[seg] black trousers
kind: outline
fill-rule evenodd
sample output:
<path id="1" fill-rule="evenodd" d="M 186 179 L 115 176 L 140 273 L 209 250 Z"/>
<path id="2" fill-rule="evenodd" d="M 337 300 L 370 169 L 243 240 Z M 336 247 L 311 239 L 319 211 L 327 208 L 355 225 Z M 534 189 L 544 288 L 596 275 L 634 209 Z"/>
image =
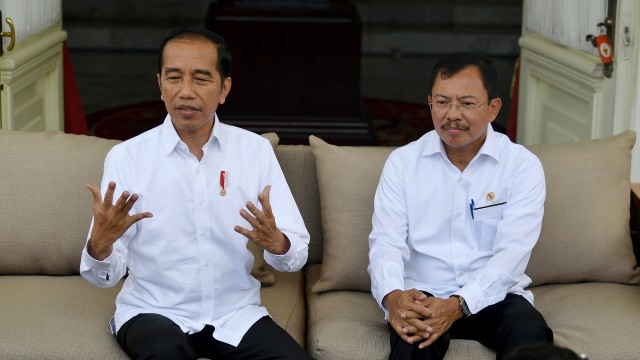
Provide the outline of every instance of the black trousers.
<path id="1" fill-rule="evenodd" d="M 405 342 L 390 326 L 390 335 L 391 351 L 389 359 L 394 360 L 416 359 L 425 360 L 443 359 L 449 347 L 449 343 L 452 338 L 475 340 L 496 351 L 496 359 L 501 360 L 511 351 L 521 345 L 533 343 L 553 343 L 553 333 L 540 313 L 525 299 L 521 296 L 508 293 L 505 299 L 470 316 L 456 321 L 449 330 L 428 347 L 424 349 L 418 349 L 419 342 L 412 344 Z"/>
<path id="2" fill-rule="evenodd" d="M 117 340 L 124 351 L 133 359 L 196 359 L 200 358 L 217 359 L 247 359 L 264 360 L 287 359 L 312 359 L 308 353 L 284 330 L 275 323 L 270 317 L 266 316 L 257 321 L 247 332 L 237 347 L 216 340 L 212 335 L 214 330 L 213 326 L 207 326 L 197 334 L 184 334 L 179 326 L 169 319 L 161 315 L 155 314 L 140 314 L 126 322 L 117 333 Z"/>

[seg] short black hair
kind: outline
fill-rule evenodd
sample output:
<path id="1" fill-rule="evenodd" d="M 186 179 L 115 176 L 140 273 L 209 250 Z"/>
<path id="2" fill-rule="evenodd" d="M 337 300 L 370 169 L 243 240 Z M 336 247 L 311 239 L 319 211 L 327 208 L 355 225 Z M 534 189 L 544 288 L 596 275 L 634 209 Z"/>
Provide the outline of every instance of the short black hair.
<path id="1" fill-rule="evenodd" d="M 232 57 L 227 43 L 223 37 L 206 29 L 200 28 L 179 28 L 169 33 L 163 40 L 159 48 L 158 61 L 158 75 L 162 72 L 164 50 L 168 42 L 175 39 L 196 38 L 205 38 L 215 44 L 218 52 L 218 59 L 216 67 L 223 80 L 226 78 L 231 76 Z"/>
<path id="2" fill-rule="evenodd" d="M 432 92 L 435 82 L 439 76 L 446 79 L 471 66 L 476 66 L 480 71 L 482 78 L 484 87 L 488 94 L 489 100 L 499 97 L 498 90 L 498 73 L 492 61 L 486 56 L 482 54 L 467 52 L 457 53 L 448 55 L 440 59 L 435 65 L 432 72 L 430 81 L 430 92 Z"/>

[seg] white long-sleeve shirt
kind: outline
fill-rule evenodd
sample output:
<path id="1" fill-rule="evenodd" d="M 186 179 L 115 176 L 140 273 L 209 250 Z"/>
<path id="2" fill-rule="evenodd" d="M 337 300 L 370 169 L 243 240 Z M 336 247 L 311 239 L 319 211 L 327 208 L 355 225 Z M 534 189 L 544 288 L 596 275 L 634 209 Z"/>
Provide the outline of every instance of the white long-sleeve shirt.
<path id="1" fill-rule="evenodd" d="M 140 195 L 131 213 L 152 212 L 154 217 L 141 220 L 133 226 L 115 243 L 112 254 L 102 262 L 88 255 L 86 246 L 82 254 L 80 269 L 81 275 L 93 284 L 103 287 L 114 286 L 128 272 L 128 276 L 116 300 L 115 330 L 139 313 L 158 313 L 174 321 L 185 332 L 196 333 L 206 325 L 215 326 L 214 338 L 236 347 L 250 326 L 269 312 L 260 305 L 260 283 L 250 275 L 254 257 L 246 246 L 248 239 L 234 230 L 235 224 L 251 230 L 251 226 L 238 212 L 251 200 L 259 209 L 258 195 L 266 185 L 271 185 L 270 202 L 278 228 L 290 239 L 291 247 L 287 253 L 279 256 L 265 252 L 265 260 L 278 271 L 297 271 L 306 263 L 308 252 L 309 235 L 271 146 L 265 138 L 247 131 L 221 123 L 216 118 L 210 139 L 203 147 L 204 155 L 200 161 L 190 153 L 185 143 L 181 141 L 168 115 L 163 124 L 132 139 L 115 146 L 106 157 L 102 185 L 103 197 L 110 180 L 116 183 L 115 201 L 124 190 Z M 223 170 L 228 174 L 223 195 L 220 175 Z"/>
<path id="2" fill-rule="evenodd" d="M 385 295 L 396 289 L 404 290 L 416 288 L 442 298 L 457 294 L 464 297 L 473 314 L 505 298 L 507 293 L 520 294 L 533 304 L 533 294 L 524 288 L 532 282 L 524 272 L 540 233 L 546 189 L 543 168 L 537 157 L 523 147 L 513 143 L 505 136 L 495 132 L 489 124 L 486 141 L 467 167 L 462 172 L 449 161 L 442 143 L 436 132 L 431 131 L 416 141 L 394 151 L 389 157 L 384 167 L 374 200 L 373 229 L 369 238 L 370 249 L 368 270 L 371 276 L 373 295 L 388 316 L 382 301 Z"/>

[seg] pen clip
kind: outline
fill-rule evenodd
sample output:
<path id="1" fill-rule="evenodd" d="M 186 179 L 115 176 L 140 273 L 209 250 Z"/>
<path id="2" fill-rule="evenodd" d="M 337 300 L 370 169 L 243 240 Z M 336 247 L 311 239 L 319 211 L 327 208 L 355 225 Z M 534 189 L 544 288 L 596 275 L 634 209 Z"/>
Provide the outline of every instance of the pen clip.
<path id="1" fill-rule="evenodd" d="M 471 217 L 472 217 L 472 220 L 476 220 L 474 218 L 474 210 L 475 204 L 473 199 L 471 199 L 471 201 L 469 205 Z"/>

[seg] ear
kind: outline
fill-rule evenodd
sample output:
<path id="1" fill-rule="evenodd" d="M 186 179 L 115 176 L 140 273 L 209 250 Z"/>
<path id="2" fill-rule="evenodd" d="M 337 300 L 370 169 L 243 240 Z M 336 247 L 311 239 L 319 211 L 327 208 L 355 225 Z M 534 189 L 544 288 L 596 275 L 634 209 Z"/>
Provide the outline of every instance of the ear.
<path id="1" fill-rule="evenodd" d="M 497 116 L 500 110 L 502 105 L 502 101 L 501 98 L 496 98 L 492 100 L 491 99 L 489 106 L 489 122 L 493 122 Z"/>
<path id="2" fill-rule="evenodd" d="M 221 94 L 219 102 L 219 104 L 224 104 L 227 96 L 229 93 L 231 88 L 232 82 L 232 81 L 231 77 L 226 77 L 223 82 L 222 85 Z"/>
<path id="3" fill-rule="evenodd" d="M 157 80 L 161 95 L 160 98 L 164 101 L 162 93 L 161 78 L 160 73 L 157 73 Z"/>

